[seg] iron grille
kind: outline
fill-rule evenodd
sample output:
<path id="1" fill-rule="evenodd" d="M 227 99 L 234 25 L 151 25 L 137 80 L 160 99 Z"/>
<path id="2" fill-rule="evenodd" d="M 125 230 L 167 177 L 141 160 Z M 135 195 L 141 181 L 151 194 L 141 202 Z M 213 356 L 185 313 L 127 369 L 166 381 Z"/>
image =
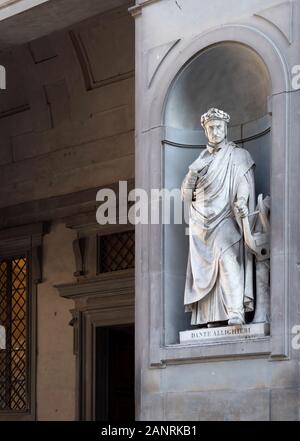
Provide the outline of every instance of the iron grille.
<path id="1" fill-rule="evenodd" d="M 28 407 L 27 368 L 27 328 L 26 324 L 27 320 L 27 263 L 25 257 L 18 257 L 4 260 L 0 260 L 0 410 L 15 411 L 26 411 Z"/>
<path id="2" fill-rule="evenodd" d="M 101 273 L 127 269 L 134 268 L 135 254 L 135 246 L 134 231 L 127 231 L 125 232 L 119 233 L 102 236 L 99 236 L 98 245 L 99 257 L 98 261 L 99 265 L 99 272 Z"/>

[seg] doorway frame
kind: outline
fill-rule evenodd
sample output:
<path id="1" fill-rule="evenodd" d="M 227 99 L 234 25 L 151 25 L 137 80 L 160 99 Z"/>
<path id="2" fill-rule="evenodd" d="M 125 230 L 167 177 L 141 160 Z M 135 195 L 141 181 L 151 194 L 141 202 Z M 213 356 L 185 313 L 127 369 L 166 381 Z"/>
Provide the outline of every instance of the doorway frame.
<path id="1" fill-rule="evenodd" d="M 116 271 L 99 275 L 95 278 L 84 281 L 80 283 L 66 284 L 57 286 L 60 296 L 67 299 L 72 299 L 75 303 L 75 307 L 71 310 L 72 318 L 70 324 L 74 330 L 74 354 L 76 358 L 76 392 L 75 396 L 76 408 L 76 420 L 83 421 L 95 421 L 96 407 L 96 328 L 106 326 L 134 324 L 134 302 L 135 284 L 134 269 L 126 270 Z"/>
<path id="2" fill-rule="evenodd" d="M 133 403 L 126 401 L 126 408 L 134 412 L 134 329 L 134 324 L 102 326 L 96 328 L 96 373 L 95 371 L 96 377 L 95 379 L 96 383 L 95 406 L 96 411 L 95 420 L 98 421 L 119 421 L 120 418 L 111 415 L 111 404 L 119 400 L 119 397 L 115 397 L 115 400 L 112 400 L 111 390 L 111 386 L 115 384 L 116 378 L 111 371 L 114 365 L 119 367 L 118 368 L 117 378 L 120 374 L 119 368 L 124 369 L 124 366 L 115 360 L 116 364 L 111 362 L 112 336 L 116 332 L 121 333 L 120 338 L 126 334 L 132 338 L 130 351 L 132 349 L 131 360 L 132 365 L 131 365 L 133 377 L 131 378 L 132 384 L 127 381 L 126 380 L 126 385 L 131 384 L 130 390 L 133 395 Z M 125 419 L 128 421 L 132 421 L 132 414 Z M 119 347 L 115 353 L 119 353 Z M 121 419 L 124 419 L 123 411 Z M 127 347 L 126 353 L 128 353 L 129 348 Z"/>

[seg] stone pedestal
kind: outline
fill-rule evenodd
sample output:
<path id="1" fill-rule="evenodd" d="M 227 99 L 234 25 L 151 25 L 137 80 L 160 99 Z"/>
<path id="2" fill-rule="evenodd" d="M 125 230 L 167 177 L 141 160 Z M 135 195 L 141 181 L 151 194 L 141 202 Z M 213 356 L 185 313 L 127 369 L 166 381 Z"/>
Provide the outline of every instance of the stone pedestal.
<path id="1" fill-rule="evenodd" d="M 240 338 L 262 337 L 269 335 L 270 329 L 270 325 L 267 323 L 253 323 L 239 326 L 228 326 L 212 328 L 196 328 L 193 330 L 189 330 L 180 332 L 180 343 L 189 344 L 203 342 L 213 340 L 230 340 Z"/>

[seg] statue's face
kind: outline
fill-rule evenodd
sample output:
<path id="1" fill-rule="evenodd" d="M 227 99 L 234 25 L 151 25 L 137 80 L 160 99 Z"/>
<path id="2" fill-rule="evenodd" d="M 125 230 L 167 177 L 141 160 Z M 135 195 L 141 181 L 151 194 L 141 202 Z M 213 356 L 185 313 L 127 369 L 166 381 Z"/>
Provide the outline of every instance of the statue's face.
<path id="1" fill-rule="evenodd" d="M 225 121 L 221 120 L 210 120 L 212 121 L 208 121 L 205 125 L 205 132 L 209 142 L 209 144 L 216 145 L 221 143 L 226 138 L 227 132 L 227 125 Z"/>

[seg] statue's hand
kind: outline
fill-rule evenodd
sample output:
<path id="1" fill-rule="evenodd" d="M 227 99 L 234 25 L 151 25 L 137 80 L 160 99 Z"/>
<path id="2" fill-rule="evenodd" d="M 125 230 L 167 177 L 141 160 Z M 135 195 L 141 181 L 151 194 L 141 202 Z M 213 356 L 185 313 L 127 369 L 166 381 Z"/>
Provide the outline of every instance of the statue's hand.
<path id="1" fill-rule="evenodd" d="M 198 176 L 198 171 L 195 169 L 191 169 L 190 167 L 189 172 L 190 173 L 188 173 L 190 177 L 197 178 Z"/>
<path id="2" fill-rule="evenodd" d="M 239 216 L 242 218 L 244 218 L 248 216 L 249 211 L 245 199 L 242 198 L 235 202 L 235 207 L 237 211 Z"/>
<path id="3" fill-rule="evenodd" d="M 189 188 L 194 188 L 195 185 L 198 177 L 197 172 L 198 171 L 192 170 L 190 168 L 187 178 L 187 184 Z"/>

